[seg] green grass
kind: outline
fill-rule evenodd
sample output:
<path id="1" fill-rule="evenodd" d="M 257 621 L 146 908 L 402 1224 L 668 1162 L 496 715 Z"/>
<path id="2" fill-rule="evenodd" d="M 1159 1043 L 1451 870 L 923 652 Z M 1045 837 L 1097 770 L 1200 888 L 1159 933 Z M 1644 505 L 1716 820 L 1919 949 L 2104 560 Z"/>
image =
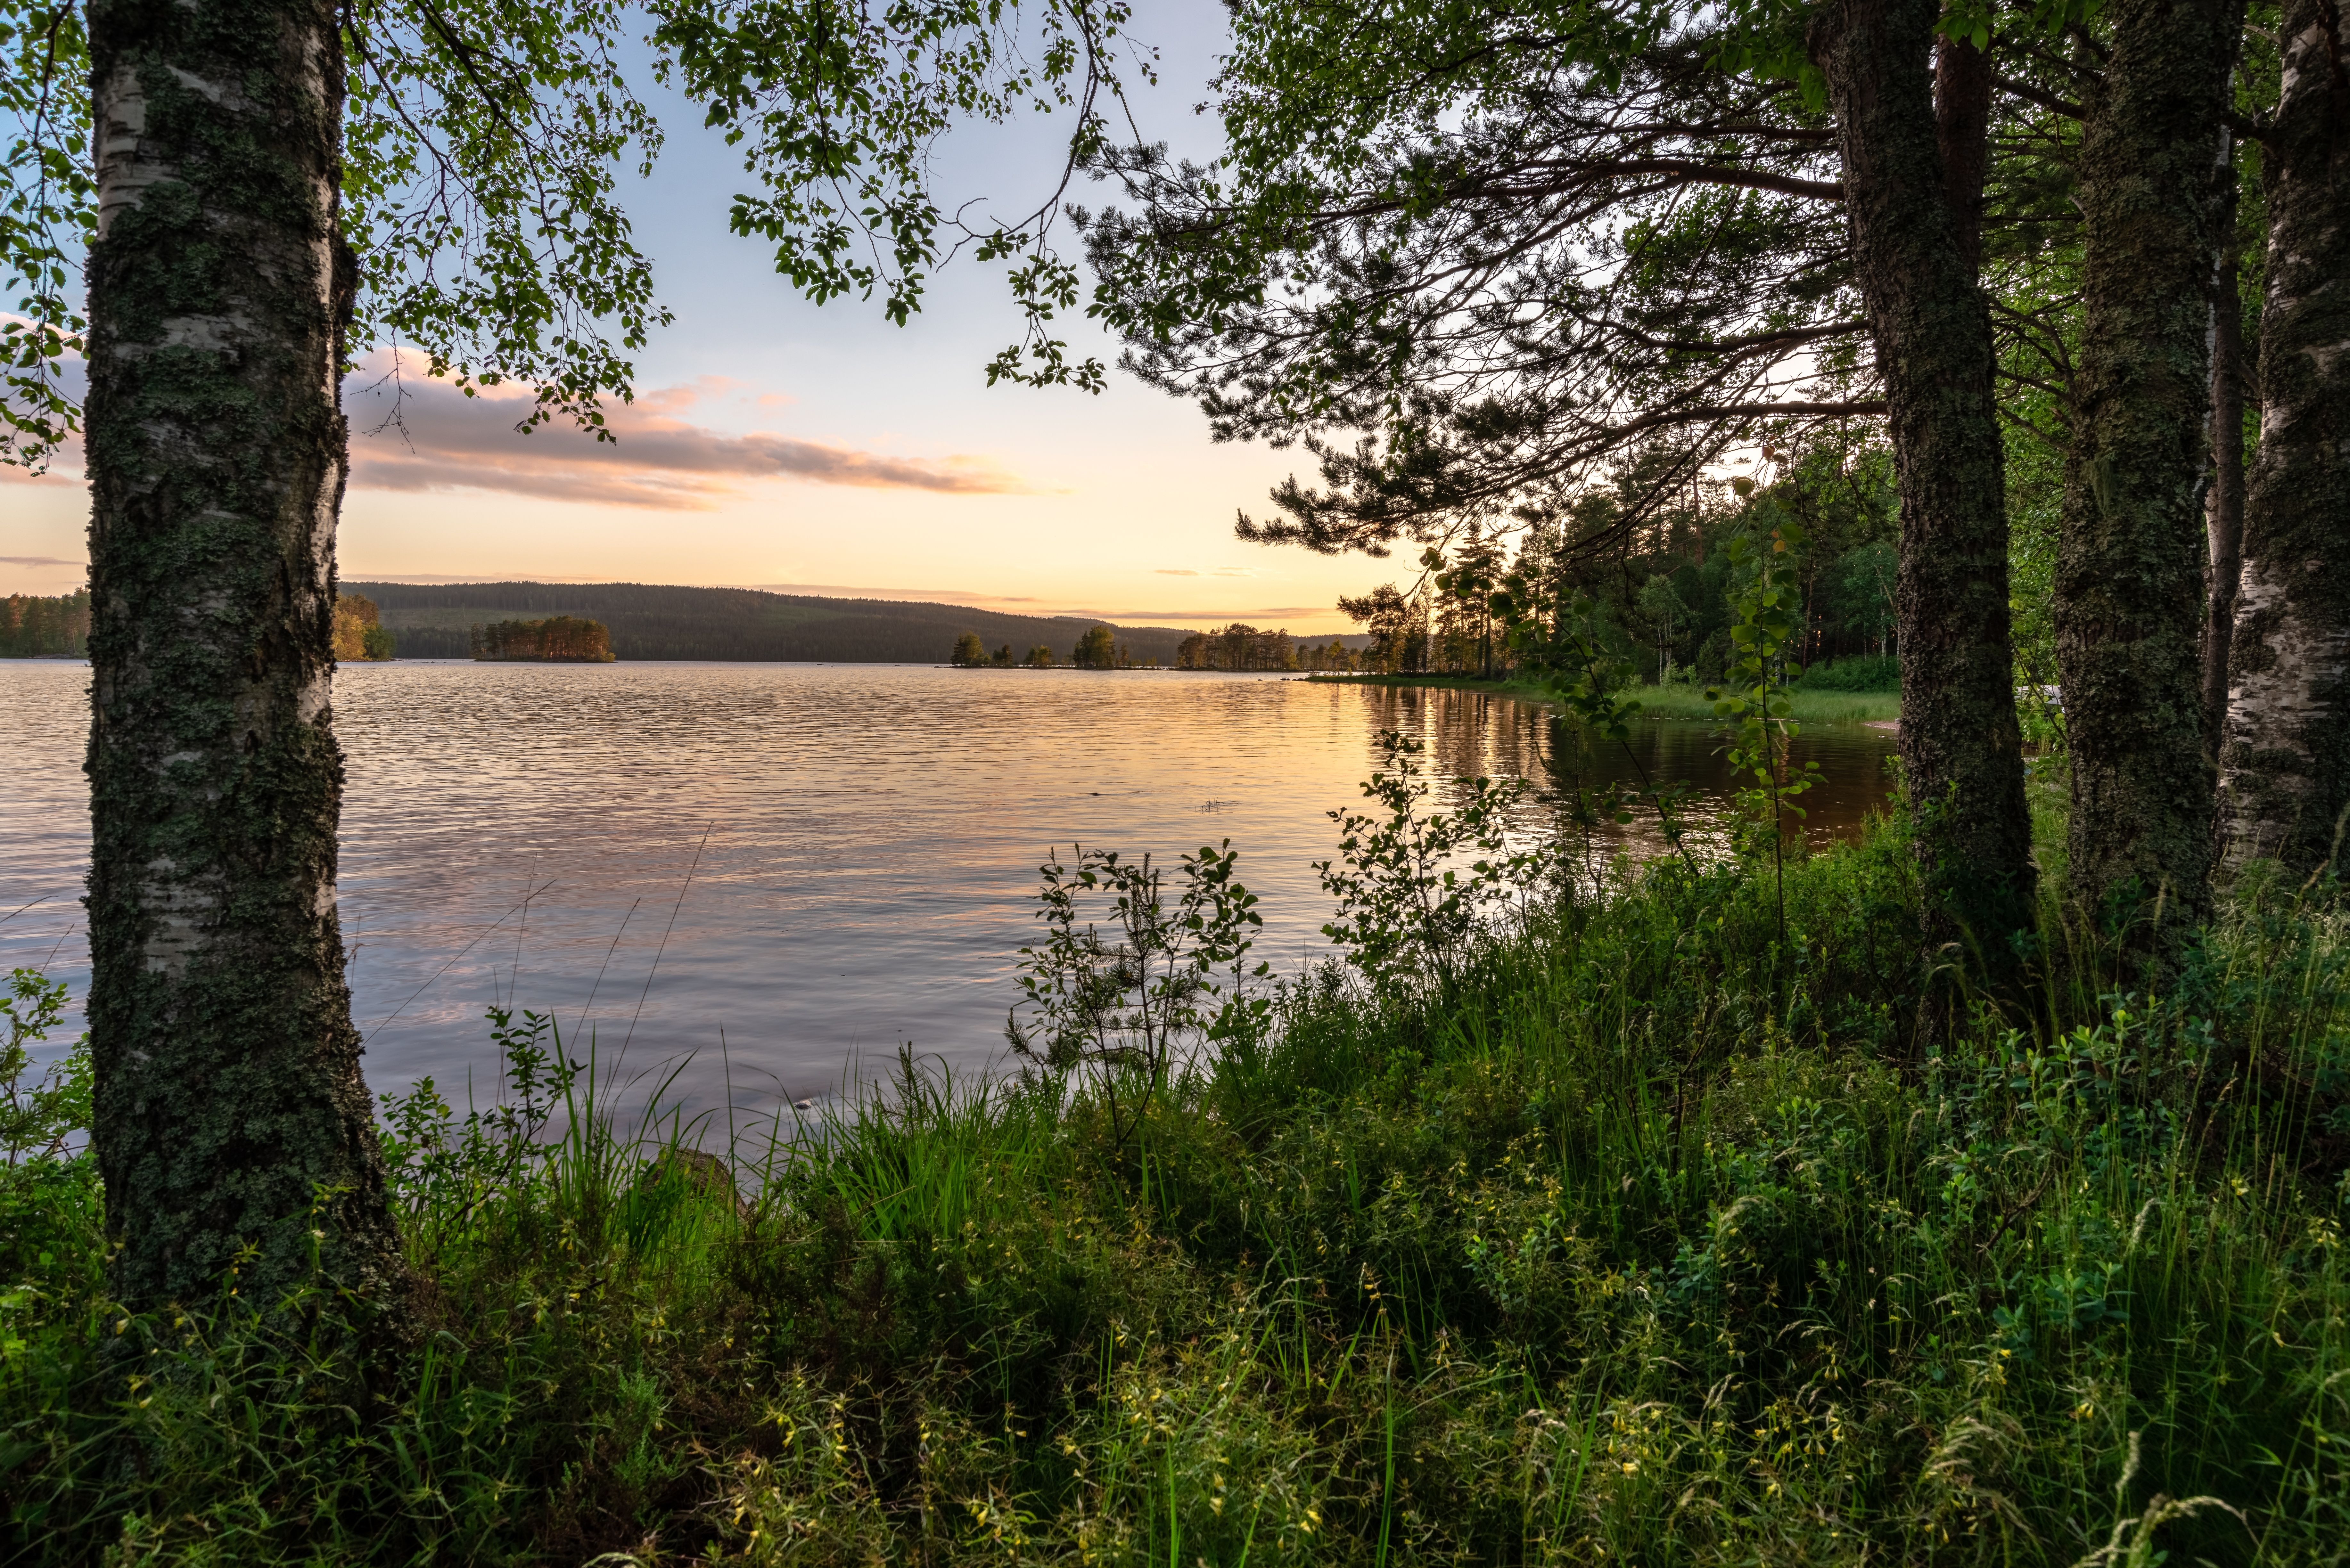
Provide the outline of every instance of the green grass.
<path id="1" fill-rule="evenodd" d="M 2242 886 L 2168 995 L 2127 998 L 2089 934 L 2067 931 L 2028 1014 L 1966 1004 L 1925 1035 L 1910 854 L 1898 824 L 1789 868 L 1789 949 L 1778 950 L 1768 882 L 1731 866 L 1626 871 L 1609 898 L 1542 909 L 1489 943 L 1454 991 L 1371 993 L 1333 971 L 1285 996 L 1275 1027 L 1170 1084 L 1135 1137 L 1118 1142 L 1082 1083 L 954 1083 L 910 1063 L 898 1083 L 733 1150 L 750 1207 L 659 1155 L 695 1129 L 618 1120 L 576 1084 L 571 1135 L 537 1157 L 411 1113 L 396 1181 L 419 1282 L 420 1338 L 359 1376 L 323 1296 L 266 1316 L 225 1299 L 139 1320 L 106 1303 L 96 1179 L 86 1160 L 33 1160 L 0 1177 L 0 1490 L 19 1558 L 63 1563 L 2074 1563 L 2081 1561 L 2338 1564 L 2350 1540 L 2350 1259 L 2342 1239 L 2350 1156 L 2349 930 L 2330 889 Z"/>
<path id="2" fill-rule="evenodd" d="M 1865 692 L 1809 691 L 1799 687 L 1790 691 L 1791 716 L 1800 723 L 1845 723 L 1893 721 L 1898 718 L 1899 692 Z M 1715 722 L 1713 709 L 1701 688 L 1676 684 L 1640 687 L 1631 694 L 1640 701 L 1642 714 L 1657 717 Z"/>
<path id="3" fill-rule="evenodd" d="M 1898 691 L 1807 691 L 1798 687 L 1790 693 L 1793 717 L 1801 723 L 1887 722 L 1898 718 Z M 1356 676 L 1314 675 L 1305 679 L 1315 681 L 1482 691 L 1534 701 L 1549 700 L 1539 682 L 1510 678 L 1489 680 L 1466 676 L 1389 675 Z M 1705 699 L 1702 687 L 1675 683 L 1669 685 L 1642 685 L 1629 692 L 1640 701 L 1644 715 L 1664 718 L 1714 721 L 1712 704 Z"/>

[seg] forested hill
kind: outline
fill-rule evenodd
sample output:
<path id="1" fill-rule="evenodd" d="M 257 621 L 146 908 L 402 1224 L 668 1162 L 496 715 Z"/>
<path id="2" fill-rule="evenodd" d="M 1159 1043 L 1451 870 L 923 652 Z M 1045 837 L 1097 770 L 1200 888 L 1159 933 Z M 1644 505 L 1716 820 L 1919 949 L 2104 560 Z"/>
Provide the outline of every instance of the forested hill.
<path id="1" fill-rule="evenodd" d="M 977 632 L 990 650 L 1009 643 L 1017 657 L 1042 643 L 1065 660 L 1095 618 L 1016 616 L 935 603 L 788 596 L 742 588 L 712 588 L 624 583 L 569 585 L 523 582 L 425 586 L 350 581 L 340 589 L 372 599 L 403 658 L 467 658 L 469 628 L 475 623 L 565 614 L 595 619 L 608 628 L 612 651 L 619 659 L 737 660 L 943 663 L 963 632 Z M 1170 665 L 1187 629 L 1119 627 L 1113 628 L 1134 658 Z"/>

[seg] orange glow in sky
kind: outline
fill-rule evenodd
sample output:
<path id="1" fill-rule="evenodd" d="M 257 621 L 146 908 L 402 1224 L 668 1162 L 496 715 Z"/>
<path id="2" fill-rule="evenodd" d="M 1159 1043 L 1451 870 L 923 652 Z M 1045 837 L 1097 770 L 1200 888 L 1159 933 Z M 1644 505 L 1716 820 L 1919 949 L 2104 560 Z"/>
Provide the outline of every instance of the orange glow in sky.
<path id="1" fill-rule="evenodd" d="M 983 366 L 1017 330 L 1000 268 L 957 261 L 936 277 L 909 327 L 890 326 L 873 304 L 847 298 L 819 308 L 795 296 L 759 245 L 726 233 L 726 205 L 746 177 L 691 108 L 651 90 L 649 76 L 635 84 L 663 119 L 670 140 L 654 176 L 624 196 L 675 322 L 639 355 L 637 403 L 612 411 L 618 443 L 597 443 L 566 428 L 514 433 L 519 394 L 470 399 L 422 378 L 412 356 L 395 387 L 387 353 L 371 354 L 346 385 L 353 467 L 338 544 L 344 578 L 623 580 L 941 599 L 1041 613 L 1090 613 L 1128 623 L 1205 624 L 1237 618 L 1305 634 L 1352 630 L 1334 599 L 1410 573 L 1406 560 L 1336 559 L 1244 544 L 1232 536 L 1235 513 L 1265 514 L 1267 491 L 1293 472 L 1313 477 L 1308 453 L 1211 443 L 1199 413 L 1113 369 L 1105 393 L 985 386 Z M 64 593 L 83 578 L 87 497 L 75 452 L 43 479 L 0 468 L 0 591 Z M 1024 211 L 1052 187 L 1064 124 L 1053 120 L 955 130 L 941 145 L 941 189 L 994 198 L 1003 212 Z M 1153 13 L 1163 85 L 1133 95 L 1144 130 L 1195 139 L 1214 125 L 1189 115 L 1222 41 L 1222 8 L 1212 0 L 1180 0 Z M 1117 346 L 1083 320 L 1059 322 L 1074 351 L 1114 362 Z"/>

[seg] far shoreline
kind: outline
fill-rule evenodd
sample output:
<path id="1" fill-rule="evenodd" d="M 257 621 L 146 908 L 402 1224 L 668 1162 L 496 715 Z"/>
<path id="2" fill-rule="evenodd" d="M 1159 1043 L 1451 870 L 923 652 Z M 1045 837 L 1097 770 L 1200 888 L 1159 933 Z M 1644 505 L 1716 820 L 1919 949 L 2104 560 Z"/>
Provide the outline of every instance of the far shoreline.
<path id="1" fill-rule="evenodd" d="M 1898 692 L 1810 691 L 1798 687 L 1790 692 L 1793 719 L 1800 723 L 1852 723 L 1880 730 L 1898 729 Z M 1328 672 L 1305 675 L 1301 679 L 1317 683 L 1467 691 L 1554 705 L 1558 700 L 1534 681 L 1522 678 L 1420 674 L 1346 674 Z M 1712 723 L 1719 722 L 1701 689 L 1678 684 L 1667 687 L 1642 684 L 1625 693 L 1640 704 L 1638 717 Z"/>

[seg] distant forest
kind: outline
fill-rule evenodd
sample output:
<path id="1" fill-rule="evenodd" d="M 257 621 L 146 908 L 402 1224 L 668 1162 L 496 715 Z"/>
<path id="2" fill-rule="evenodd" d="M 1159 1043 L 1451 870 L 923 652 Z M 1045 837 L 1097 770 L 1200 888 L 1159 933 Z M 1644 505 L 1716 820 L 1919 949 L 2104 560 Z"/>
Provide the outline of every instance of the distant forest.
<path id="1" fill-rule="evenodd" d="M 962 633 L 976 632 L 988 646 L 1071 648 L 1088 627 L 1104 623 L 1091 618 L 1018 616 L 933 603 L 785 596 L 757 590 L 625 584 L 559 585 L 525 582 L 427 586 L 352 581 L 341 586 L 345 594 L 362 593 L 373 600 L 402 658 L 470 658 L 470 628 L 494 619 L 569 615 L 593 618 L 608 628 L 612 653 L 620 659 L 942 663 Z M 1115 635 L 1136 658 L 1170 666 L 1189 631 L 1178 628 L 1116 627 Z"/>
<path id="2" fill-rule="evenodd" d="M 89 598 L 86 588 L 67 596 L 48 597 L 12 595 L 0 598 L 0 657 L 79 657 L 85 655 L 90 621 Z"/>

